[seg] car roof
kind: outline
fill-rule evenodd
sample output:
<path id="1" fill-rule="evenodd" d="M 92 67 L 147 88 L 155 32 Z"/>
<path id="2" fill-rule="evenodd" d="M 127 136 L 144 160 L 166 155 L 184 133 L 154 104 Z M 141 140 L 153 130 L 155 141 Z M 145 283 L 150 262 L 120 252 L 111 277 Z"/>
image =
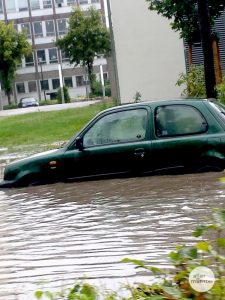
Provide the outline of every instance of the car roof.
<path id="1" fill-rule="evenodd" d="M 154 107 L 161 105 L 181 104 L 192 104 L 198 102 L 203 102 L 216 101 L 216 99 L 208 99 L 184 98 L 181 98 L 177 99 L 163 99 L 150 101 L 146 101 L 134 103 L 125 103 L 118 106 L 107 109 L 104 111 L 112 111 L 120 109 L 124 109 L 124 107 L 128 108 L 143 107 L 145 106 Z"/>
<path id="2" fill-rule="evenodd" d="M 21 98 L 20 101 L 25 100 L 33 100 L 37 101 L 35 98 L 31 97 L 23 97 L 25 98 Z"/>

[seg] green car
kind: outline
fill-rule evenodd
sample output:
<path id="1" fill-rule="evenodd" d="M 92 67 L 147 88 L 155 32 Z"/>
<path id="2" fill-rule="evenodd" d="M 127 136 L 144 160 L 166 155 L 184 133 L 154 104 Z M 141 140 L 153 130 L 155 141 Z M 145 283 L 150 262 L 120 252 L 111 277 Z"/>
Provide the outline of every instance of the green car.
<path id="1" fill-rule="evenodd" d="M 0 187 L 26 186 L 26 185 L 95 178 L 126 176 L 134 176 L 168 172 L 183 172 L 222 171 L 225 167 L 225 108 L 222 104 L 206 100 L 166 100 L 140 103 L 118 106 L 101 112 L 94 118 L 74 137 L 63 147 L 59 149 L 38 154 L 9 164 L 4 170 L 4 180 L 0 183 Z"/>

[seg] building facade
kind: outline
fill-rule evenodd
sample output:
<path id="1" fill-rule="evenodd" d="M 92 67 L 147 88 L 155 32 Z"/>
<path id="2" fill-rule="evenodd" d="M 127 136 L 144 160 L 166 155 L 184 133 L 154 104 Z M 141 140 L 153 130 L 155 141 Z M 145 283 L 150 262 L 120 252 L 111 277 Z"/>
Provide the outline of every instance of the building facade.
<path id="1" fill-rule="evenodd" d="M 173 31 L 168 20 L 158 15 L 154 12 L 148 10 L 148 3 L 144 0 L 105 0 L 108 7 L 111 31 L 114 39 L 114 61 L 116 61 L 115 80 L 114 85 L 121 103 L 134 101 L 134 97 L 137 90 L 142 96 L 142 100 L 152 100 L 162 98 L 176 98 L 181 96 L 183 87 L 179 88 L 176 84 L 180 73 L 186 73 L 189 69 L 190 65 L 189 48 L 187 43 L 180 39 L 179 34 Z M 220 17 L 216 20 L 214 31 L 219 35 L 219 54 L 222 72 L 225 76 L 225 11 L 223 11 Z M 200 42 L 192 44 L 192 56 L 191 60 L 194 65 L 204 65 L 202 46 Z"/>
<path id="2" fill-rule="evenodd" d="M 111 65 L 116 66 L 115 75 L 115 85 L 118 97 L 121 103 L 133 102 L 137 92 L 141 93 L 141 100 L 152 100 L 174 98 L 180 97 L 182 89 L 176 85 L 180 73 L 186 72 L 185 64 L 183 40 L 179 38 L 179 34 L 171 30 L 169 21 L 153 12 L 148 10 L 148 3 L 144 0 L 105 0 L 108 6 L 109 26 L 111 29 L 114 45 L 114 52 L 113 59 L 117 62 Z"/>
<path id="3" fill-rule="evenodd" d="M 92 5 L 96 7 L 99 11 L 103 12 L 103 4 L 102 0 L 0 0 L 0 20 L 7 22 L 5 23 L 13 22 L 16 30 L 20 32 L 25 29 L 26 30 L 28 39 L 32 45 L 33 50 L 32 54 L 22 59 L 21 64 L 18 68 L 13 88 L 13 95 L 16 103 L 21 98 L 29 95 L 41 100 L 54 98 L 56 92 L 60 86 L 60 79 L 62 78 L 64 84 L 69 88 L 69 92 L 72 97 L 81 96 L 86 96 L 88 91 L 88 80 L 84 68 L 70 65 L 68 57 L 55 47 L 55 41 L 67 33 L 68 29 L 68 21 L 71 11 L 75 5 L 80 5 L 81 9 L 86 10 Z M 107 77 L 107 61 L 100 56 L 95 58 L 94 67 L 94 71 L 99 79 L 100 73 L 100 65 L 102 65 L 105 77 Z M 4 103 L 6 103 L 6 98 L 3 97 Z"/>
<path id="4" fill-rule="evenodd" d="M 222 72 L 224 75 L 225 73 L 225 11 L 223 11 L 218 19 L 215 21 L 214 32 L 216 32 L 219 38 L 219 47 L 220 61 Z M 192 46 L 192 63 L 195 65 L 203 65 L 204 63 L 203 51 L 201 46 L 201 42 L 200 41 L 195 43 Z M 188 49 L 188 45 L 189 44 L 185 43 L 185 54 L 186 64 L 187 70 L 189 70 L 190 64 L 190 54 Z"/>

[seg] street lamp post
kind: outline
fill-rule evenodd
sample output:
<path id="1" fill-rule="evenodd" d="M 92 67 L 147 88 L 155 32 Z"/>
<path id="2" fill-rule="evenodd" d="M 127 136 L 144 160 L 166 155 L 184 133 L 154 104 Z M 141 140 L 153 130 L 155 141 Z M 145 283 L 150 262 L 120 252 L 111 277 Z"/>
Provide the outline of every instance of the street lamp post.
<path id="1" fill-rule="evenodd" d="M 103 71 L 103 67 L 100 63 L 100 76 L 102 88 L 103 100 L 105 97 L 105 89 L 104 78 Z"/>
<path id="2" fill-rule="evenodd" d="M 42 87 L 43 89 L 44 95 L 44 99 L 46 102 L 46 95 L 43 83 L 43 74 L 42 63 L 42 59 L 40 58 L 38 59 L 41 71 L 41 79 L 40 84 L 41 82 L 40 86 L 42 91 Z"/>

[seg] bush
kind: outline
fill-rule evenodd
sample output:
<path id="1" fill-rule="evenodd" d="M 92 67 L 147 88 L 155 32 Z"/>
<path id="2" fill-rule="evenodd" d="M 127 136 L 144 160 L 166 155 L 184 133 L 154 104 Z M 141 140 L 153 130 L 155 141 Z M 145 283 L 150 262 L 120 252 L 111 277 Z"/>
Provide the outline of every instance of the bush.
<path id="1" fill-rule="evenodd" d="M 102 85 L 100 81 L 95 80 L 92 87 L 92 95 L 90 96 L 97 97 L 95 96 L 99 97 L 102 97 L 103 95 L 102 89 Z M 111 90 L 110 86 L 108 82 L 106 82 L 105 87 L 105 96 L 110 97 L 111 95 Z"/>
<path id="2" fill-rule="evenodd" d="M 52 100 L 46 99 L 48 100 L 43 100 L 40 102 L 39 103 L 40 106 L 51 105 L 57 104 L 59 102 L 56 100 Z"/>
<path id="3" fill-rule="evenodd" d="M 18 105 L 16 104 L 12 104 L 8 105 L 4 105 L 3 108 L 5 110 L 13 109 L 18 108 Z"/>
<path id="4" fill-rule="evenodd" d="M 186 87 L 185 88 L 182 93 L 182 96 L 188 97 L 201 98 L 206 98 L 205 78 L 204 74 L 204 70 L 203 66 L 200 66 L 192 65 L 189 70 L 188 74 L 181 74 L 180 77 L 177 82 L 176 85 L 180 86 L 184 85 Z"/>
<path id="5" fill-rule="evenodd" d="M 71 99 L 69 93 L 68 87 L 67 86 L 63 86 L 64 98 L 64 102 L 66 103 L 70 103 Z M 61 104 L 62 103 L 61 88 L 60 87 L 57 91 L 57 95 L 56 98 L 58 102 L 59 103 Z"/>
<path id="6" fill-rule="evenodd" d="M 174 266 L 173 271 L 166 271 L 153 267 L 149 267 L 142 262 L 137 260 L 127 259 L 122 260 L 125 262 L 131 262 L 140 267 L 146 269 L 160 278 L 159 283 L 150 285 L 142 284 L 131 288 L 133 299 L 177 300 L 186 300 L 190 299 L 201 300 L 214 300 L 225 299 L 225 255 L 224 257 L 225 243 L 224 233 L 225 227 L 225 210 L 215 210 L 212 221 L 207 224 L 199 225 L 193 233 L 194 237 L 199 238 L 196 244 L 192 246 L 177 246 L 176 250 L 171 252 L 169 256 Z M 199 292 L 192 288 L 189 276 L 191 272 L 198 267 L 206 267 L 212 270 L 216 279 L 211 289 Z M 207 280 L 209 280 L 205 274 L 204 277 L 196 277 L 196 280 L 202 280 L 203 284 Z M 206 239 L 205 235 L 207 232 L 210 239 Z"/>
<path id="7" fill-rule="evenodd" d="M 225 77 L 224 75 L 222 82 L 222 83 L 217 86 L 217 94 L 219 101 L 220 101 L 225 104 Z"/>

